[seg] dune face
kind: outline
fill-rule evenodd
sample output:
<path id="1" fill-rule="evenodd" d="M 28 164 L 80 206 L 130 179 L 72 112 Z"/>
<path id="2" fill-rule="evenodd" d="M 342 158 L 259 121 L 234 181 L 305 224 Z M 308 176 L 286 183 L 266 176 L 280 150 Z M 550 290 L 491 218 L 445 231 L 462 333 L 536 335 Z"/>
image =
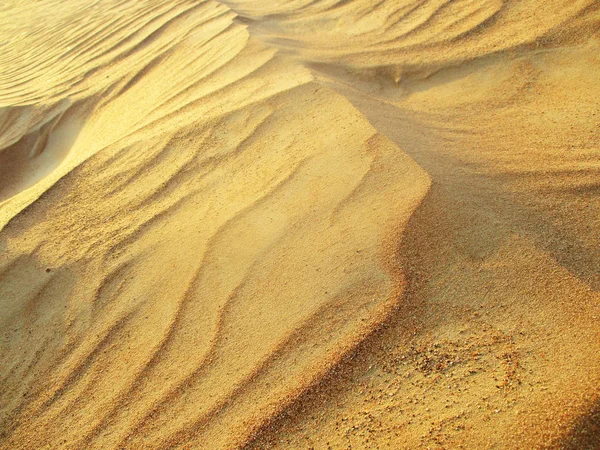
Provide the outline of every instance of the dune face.
<path id="1" fill-rule="evenodd" d="M 600 6 L 593 0 L 341 1 L 224 1 L 46 0 L 2 3 L 0 13 L 0 449 L 157 448 L 597 448 L 600 395 L 600 45 Z"/>

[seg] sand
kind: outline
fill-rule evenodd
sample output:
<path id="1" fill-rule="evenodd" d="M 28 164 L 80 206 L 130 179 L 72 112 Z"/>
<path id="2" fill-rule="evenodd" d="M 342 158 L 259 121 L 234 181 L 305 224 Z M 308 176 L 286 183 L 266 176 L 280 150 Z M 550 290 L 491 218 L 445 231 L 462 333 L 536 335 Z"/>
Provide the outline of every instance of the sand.
<path id="1" fill-rule="evenodd" d="M 161 449 L 170 448 L 229 449 L 600 448 L 600 5 L 592 0 L 458 0 L 452 1 L 298 0 L 174 1 L 96 0 L 19 2 L 7 0 L 0 7 L 0 449 Z"/>

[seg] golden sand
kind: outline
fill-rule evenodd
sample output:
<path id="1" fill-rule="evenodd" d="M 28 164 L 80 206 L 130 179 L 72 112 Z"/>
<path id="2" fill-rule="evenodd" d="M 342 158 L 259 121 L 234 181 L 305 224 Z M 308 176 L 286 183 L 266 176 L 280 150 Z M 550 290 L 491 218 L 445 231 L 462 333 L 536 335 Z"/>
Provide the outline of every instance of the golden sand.
<path id="1" fill-rule="evenodd" d="M 0 448 L 5 449 L 197 449 L 600 448 L 600 4 L 593 0 L 230 0 L 44 0 L 27 2 L 6 0 L 0 6 Z"/>

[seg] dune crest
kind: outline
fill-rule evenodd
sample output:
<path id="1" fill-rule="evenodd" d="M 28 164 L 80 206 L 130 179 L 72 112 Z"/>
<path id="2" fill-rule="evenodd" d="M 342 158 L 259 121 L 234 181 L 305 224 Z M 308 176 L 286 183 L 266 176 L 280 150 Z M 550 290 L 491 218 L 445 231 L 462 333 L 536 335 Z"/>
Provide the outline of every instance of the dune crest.
<path id="1" fill-rule="evenodd" d="M 589 443 L 587 418 L 600 400 L 600 271 L 598 88 L 600 9 L 594 0 L 513 1 L 231 0 L 223 1 L 43 0 L 29 3 L 5 2 L 0 7 L 0 402 L 0 448 L 329 448 L 398 448 L 511 445 L 568 447 L 569 442 Z"/>

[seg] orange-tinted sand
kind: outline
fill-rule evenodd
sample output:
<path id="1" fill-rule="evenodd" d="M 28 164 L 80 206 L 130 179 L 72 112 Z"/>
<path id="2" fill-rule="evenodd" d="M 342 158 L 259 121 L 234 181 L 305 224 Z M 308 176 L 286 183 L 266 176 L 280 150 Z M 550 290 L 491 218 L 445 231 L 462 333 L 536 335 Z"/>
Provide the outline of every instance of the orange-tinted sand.
<path id="1" fill-rule="evenodd" d="M 593 0 L 188 0 L 42 0 L 34 2 L 7 0 L 0 5 L 0 449 L 231 449 L 445 449 L 600 448 L 600 4 Z"/>

